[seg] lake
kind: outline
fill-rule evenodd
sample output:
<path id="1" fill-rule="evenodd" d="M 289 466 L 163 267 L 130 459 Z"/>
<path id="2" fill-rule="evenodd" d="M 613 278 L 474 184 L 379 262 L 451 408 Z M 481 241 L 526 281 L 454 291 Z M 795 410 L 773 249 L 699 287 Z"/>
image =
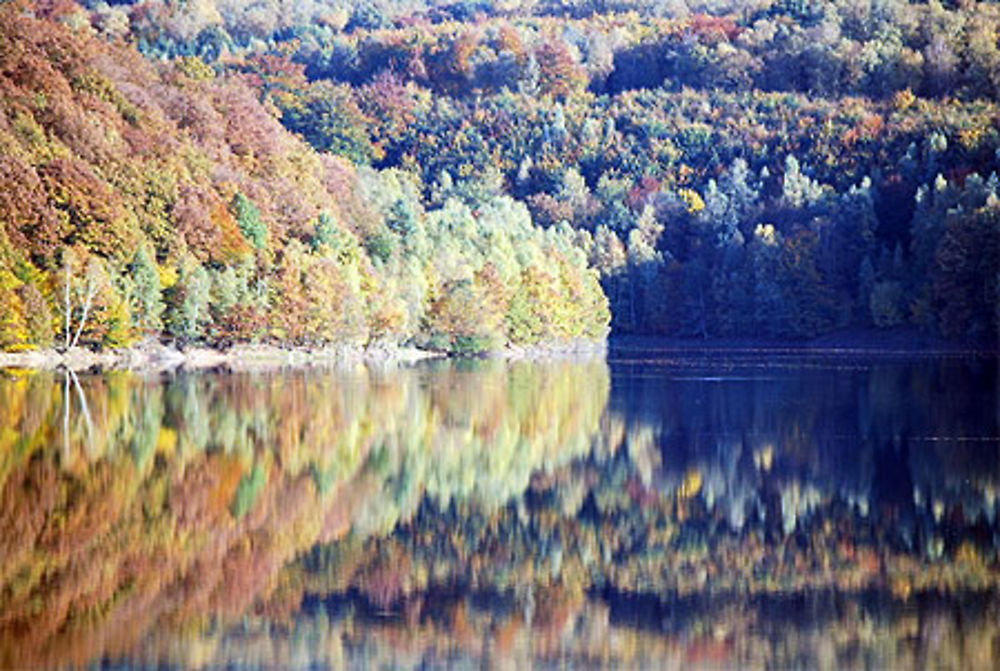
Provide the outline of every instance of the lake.
<path id="1" fill-rule="evenodd" d="M 67 666 L 189 668 L 568 667 L 995 668 L 1000 655 L 1000 401 L 997 360 L 982 356 L 823 355 L 800 351 L 697 351 L 635 345 L 598 358 L 543 361 L 443 360 L 411 365 L 230 373 L 198 372 L 77 374 L 0 370 L 0 668 Z"/>

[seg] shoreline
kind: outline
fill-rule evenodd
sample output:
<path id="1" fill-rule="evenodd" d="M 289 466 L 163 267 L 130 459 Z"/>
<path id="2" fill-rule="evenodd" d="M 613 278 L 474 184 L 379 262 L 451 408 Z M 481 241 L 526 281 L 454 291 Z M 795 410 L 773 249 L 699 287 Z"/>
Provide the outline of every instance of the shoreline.
<path id="1" fill-rule="evenodd" d="M 849 330 L 830 333 L 808 340 L 782 340 L 762 338 L 688 338 L 636 335 L 618 335 L 599 341 L 579 340 L 523 346 L 509 345 L 500 349 L 469 355 L 457 355 L 410 346 L 385 345 L 364 347 L 347 345 L 310 348 L 260 344 L 239 344 L 225 349 L 208 346 L 179 347 L 158 343 L 145 343 L 133 347 L 95 351 L 80 347 L 65 351 L 50 349 L 0 353 L 0 369 L 59 370 L 110 370 L 157 371 L 226 369 L 237 371 L 316 367 L 333 367 L 358 364 L 404 365 L 432 359 L 500 359 L 513 361 L 602 356 L 610 358 L 639 354 L 668 355 L 700 355 L 723 354 L 755 356 L 811 355 L 815 356 L 960 357 L 997 357 L 1000 353 L 995 345 L 944 340 L 909 330 L 878 331 Z"/>
<path id="2" fill-rule="evenodd" d="M 376 347 L 366 348 L 354 346 L 311 348 L 286 348 L 270 345 L 238 345 L 224 349 L 202 346 L 181 348 L 157 343 L 124 348 L 94 351 L 84 348 L 74 348 L 65 352 L 52 349 L 17 352 L 0 352 L 0 369 L 11 368 L 39 370 L 129 370 L 136 371 L 203 370 L 226 368 L 232 371 L 318 366 L 324 367 L 366 363 L 410 363 L 440 356 L 436 353 L 409 347 Z"/>
<path id="3" fill-rule="evenodd" d="M 158 343 L 148 343 L 132 347 L 94 351 L 79 347 L 64 351 L 49 349 L 18 352 L 0 352 L 0 369 L 57 370 L 83 371 L 90 370 L 124 370 L 154 372 L 177 370 L 206 370 L 223 368 L 232 371 L 265 370 L 286 368 L 331 367 L 359 364 L 405 365 L 427 360 L 455 358 L 525 360 L 602 355 L 606 354 L 608 347 L 607 341 L 574 341 L 526 346 L 512 346 L 475 355 L 457 357 L 444 352 L 426 350 L 411 346 L 331 346 L 314 348 L 240 344 L 224 349 L 202 346 L 179 348 Z"/>

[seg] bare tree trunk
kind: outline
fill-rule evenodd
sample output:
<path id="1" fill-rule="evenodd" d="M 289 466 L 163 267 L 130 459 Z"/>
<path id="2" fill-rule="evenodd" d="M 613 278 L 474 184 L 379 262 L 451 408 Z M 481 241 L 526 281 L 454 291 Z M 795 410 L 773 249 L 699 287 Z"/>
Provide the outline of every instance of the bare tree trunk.
<path id="1" fill-rule="evenodd" d="M 64 252 L 65 279 L 65 348 L 68 350 L 70 346 L 71 323 L 70 281 L 71 279 L 70 269 L 68 261 L 65 257 Z"/>
<path id="2" fill-rule="evenodd" d="M 70 409 L 70 398 L 69 387 L 70 381 L 68 369 L 64 371 L 64 386 L 63 397 L 64 413 L 63 422 L 64 444 L 64 454 L 68 464 L 68 460 L 70 453 L 70 438 L 69 431 Z"/>
<path id="3" fill-rule="evenodd" d="M 88 451 L 92 457 L 95 452 L 93 423 L 87 402 L 83 391 L 77 376 L 74 371 L 70 370 L 68 375 L 71 375 L 75 387 L 80 401 L 88 431 Z"/>
<path id="4" fill-rule="evenodd" d="M 86 323 L 93 298 L 97 291 L 97 287 L 88 280 L 88 289 L 80 322 L 76 333 L 71 345 L 71 347 L 76 347 Z"/>

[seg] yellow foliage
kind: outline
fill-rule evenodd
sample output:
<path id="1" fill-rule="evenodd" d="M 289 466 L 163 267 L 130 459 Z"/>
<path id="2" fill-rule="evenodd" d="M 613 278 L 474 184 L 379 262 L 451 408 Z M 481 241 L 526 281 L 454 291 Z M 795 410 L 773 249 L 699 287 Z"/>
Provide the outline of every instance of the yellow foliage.
<path id="1" fill-rule="evenodd" d="M 177 59 L 176 64 L 177 69 L 191 79 L 197 81 L 209 81 L 215 78 L 215 74 L 214 70 L 197 56 L 187 56 Z"/>
<path id="2" fill-rule="evenodd" d="M 916 97 L 911 90 L 909 88 L 896 92 L 893 97 L 893 105 L 897 112 L 903 112 L 910 108 L 916 101 Z"/>
<path id="3" fill-rule="evenodd" d="M 698 193 L 692 189 L 685 188 L 679 190 L 678 194 L 685 203 L 689 213 L 694 214 L 702 211 L 705 207 L 704 201 Z"/>
<path id="4" fill-rule="evenodd" d="M 975 566 L 982 566 L 984 563 L 982 555 L 978 548 L 970 542 L 966 541 L 956 550 L 955 558 L 957 562 L 963 563 Z"/>
<path id="5" fill-rule="evenodd" d="M 761 471 L 769 471 L 772 467 L 774 459 L 775 448 L 773 444 L 767 444 L 762 448 L 754 452 L 753 456 L 754 462 Z"/>
<path id="6" fill-rule="evenodd" d="M 177 283 L 179 276 L 177 267 L 172 265 L 158 265 L 158 271 L 161 287 L 164 290 L 171 288 Z"/>
<path id="7" fill-rule="evenodd" d="M 755 236 L 767 245 L 773 245 L 777 243 L 776 232 L 775 227 L 771 224 L 758 224 L 754 232 Z"/>
<path id="8" fill-rule="evenodd" d="M 13 351 L 21 351 L 31 349 L 30 338 L 24 316 L 23 304 L 19 296 L 15 291 L 21 284 L 20 280 L 8 270 L 0 268 L 0 350 Z"/>
<path id="9" fill-rule="evenodd" d="M 906 577 L 904 576 L 893 579 L 890 586 L 891 594 L 897 599 L 905 601 L 911 596 L 913 587 L 911 581 Z"/>
<path id="10" fill-rule="evenodd" d="M 124 347 L 134 344 L 138 339 L 136 335 L 137 331 L 133 328 L 130 309 L 128 303 L 122 300 L 115 294 L 113 302 L 108 311 L 108 330 L 104 339 L 107 344 L 116 347 Z"/>
<path id="11" fill-rule="evenodd" d="M 978 147 L 982 142 L 986 133 L 985 128 L 977 127 L 964 128 L 959 132 L 958 137 L 959 142 L 964 149 L 968 150 L 972 150 Z"/>
<path id="12" fill-rule="evenodd" d="M 176 430 L 169 427 L 164 426 L 160 428 L 157 440 L 156 452 L 169 457 L 173 455 L 176 450 L 178 439 Z"/>
<path id="13" fill-rule="evenodd" d="M 678 490 L 678 497 L 683 500 L 692 498 L 700 492 L 703 482 L 703 477 L 700 471 L 696 469 L 690 469 L 687 473 Z"/>

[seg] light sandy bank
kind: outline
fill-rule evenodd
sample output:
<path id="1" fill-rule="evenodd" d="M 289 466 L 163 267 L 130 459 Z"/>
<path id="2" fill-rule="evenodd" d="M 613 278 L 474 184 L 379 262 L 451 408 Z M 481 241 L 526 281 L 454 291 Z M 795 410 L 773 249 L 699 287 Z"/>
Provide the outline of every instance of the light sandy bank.
<path id="1" fill-rule="evenodd" d="M 45 370 L 168 370 L 181 368 L 189 370 L 210 369 L 251 370 L 294 367 L 327 366 L 360 363 L 404 364 L 432 358 L 444 358 L 448 354 L 411 347 L 391 346 L 336 346 L 317 348 L 288 348 L 270 345 L 238 345 L 224 349 L 205 347 L 177 347 L 154 343 L 147 343 L 136 347 L 93 351 L 83 348 L 74 348 L 64 351 L 52 349 L 10 353 L 0 351 L 0 368 L 15 368 Z M 533 359 L 602 355 L 606 352 L 606 341 L 572 341 L 541 344 L 527 347 L 511 346 L 479 355 L 484 358 Z"/>

